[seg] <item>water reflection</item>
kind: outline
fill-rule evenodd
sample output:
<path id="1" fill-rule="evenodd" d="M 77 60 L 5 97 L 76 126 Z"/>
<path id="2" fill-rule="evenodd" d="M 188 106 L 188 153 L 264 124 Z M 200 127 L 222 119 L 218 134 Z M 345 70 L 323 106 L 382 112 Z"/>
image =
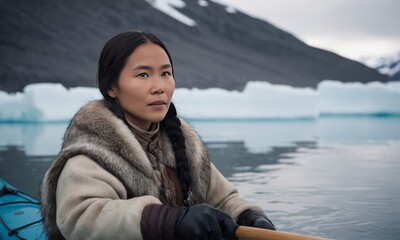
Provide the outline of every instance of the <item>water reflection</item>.
<path id="1" fill-rule="evenodd" d="M 251 153 L 246 147 L 244 142 L 233 141 L 231 142 L 227 141 L 225 142 L 205 142 L 206 146 L 209 152 L 210 158 L 213 163 L 221 172 L 225 176 L 229 178 L 238 173 L 267 172 L 276 169 L 274 166 L 294 164 L 293 162 L 289 161 L 291 158 L 290 154 L 298 152 L 301 149 L 308 148 L 310 149 L 318 147 L 316 142 L 296 142 L 291 146 L 281 146 L 271 147 L 271 150 L 265 153 Z M 33 155 L 27 154 L 23 146 L 12 145 L 0 147 L 0 176 L 4 179 L 23 191 L 35 197 L 39 197 L 39 187 L 41 179 L 44 173 L 53 159 L 55 155 Z M 250 180 L 242 176 L 241 181 L 247 182 Z"/>
<path id="2" fill-rule="evenodd" d="M 292 158 L 290 154 L 298 152 L 301 149 L 312 149 L 317 148 L 317 142 L 313 141 L 294 142 L 285 146 L 271 146 L 269 151 L 265 152 L 254 153 L 248 149 L 243 141 L 224 141 L 222 142 L 207 142 L 205 143 L 209 153 L 211 161 L 224 176 L 228 178 L 233 176 L 235 173 L 246 172 L 266 172 L 275 169 L 277 165 L 284 164 L 295 164 L 289 160 Z M 242 180 L 246 182 L 246 179 Z"/>
<path id="3" fill-rule="evenodd" d="M 12 146 L 4 146 L 0 147 L 0 176 L 5 180 L 21 190 L 32 196 L 37 197 L 39 196 L 39 186 L 43 175 L 45 171 L 48 167 L 50 163 L 54 156 L 31 156 L 27 155 L 24 148 L 20 146 Z"/>
<path id="4" fill-rule="evenodd" d="M 205 142 L 213 162 L 223 175 L 229 178 L 235 177 L 238 182 L 237 174 L 241 173 L 242 181 L 249 181 L 244 174 L 249 173 L 265 172 L 281 168 L 286 165 L 295 164 L 291 159 L 294 153 L 307 149 L 318 148 L 320 144 L 333 143 L 350 143 L 383 142 L 400 139 L 400 118 L 323 118 L 315 120 L 269 121 L 196 121 L 192 123 Z M 68 123 L 45 123 L 41 124 L 29 123 L 0 123 L 0 176 L 15 185 L 22 190 L 37 196 L 37 188 L 44 171 L 53 157 L 60 149 L 63 135 Z"/>
<path id="5" fill-rule="evenodd" d="M 27 156 L 33 156 L 56 155 L 60 149 L 63 135 L 68 124 L 63 122 L 61 123 L 0 123 L 0 132 L 1 136 L 0 141 L 0 146 L 18 146 L 23 148 Z"/>
<path id="6" fill-rule="evenodd" d="M 326 118 L 313 121 L 235 121 L 193 122 L 194 126 L 204 140 L 212 161 L 225 177 L 234 183 L 245 198 L 260 205 L 270 216 L 281 230 L 306 234 L 319 235 L 335 239 L 394 239 L 400 235 L 400 207 L 399 203 L 400 189 L 397 184 L 400 180 L 400 118 Z M 57 124 L 0 124 L 0 176 L 18 188 L 34 196 L 38 196 L 40 180 L 51 161 L 60 149 L 62 139 L 67 123 Z"/>

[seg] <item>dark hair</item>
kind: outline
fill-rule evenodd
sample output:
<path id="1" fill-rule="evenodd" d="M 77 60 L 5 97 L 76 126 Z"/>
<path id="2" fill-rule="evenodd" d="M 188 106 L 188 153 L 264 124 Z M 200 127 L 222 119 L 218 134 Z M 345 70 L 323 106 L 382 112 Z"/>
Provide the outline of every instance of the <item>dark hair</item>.
<path id="1" fill-rule="evenodd" d="M 99 60 L 97 77 L 99 90 L 103 96 L 105 105 L 121 119 L 129 126 L 126 119 L 122 108 L 115 99 L 108 95 L 108 91 L 117 84 L 120 74 L 127 61 L 128 57 L 133 53 L 136 48 L 142 44 L 149 42 L 153 43 L 161 47 L 166 53 L 172 66 L 173 66 L 172 59 L 168 50 L 161 40 L 153 34 L 148 32 L 134 31 L 129 31 L 118 34 L 109 40 L 105 45 L 101 53 Z M 191 182 L 189 163 L 186 153 L 185 140 L 181 128 L 181 123 L 177 116 L 177 113 L 174 104 L 171 102 L 170 106 L 165 118 L 161 122 L 161 127 L 165 129 L 172 145 L 177 165 L 177 174 L 182 190 L 184 199 L 188 198 Z"/>

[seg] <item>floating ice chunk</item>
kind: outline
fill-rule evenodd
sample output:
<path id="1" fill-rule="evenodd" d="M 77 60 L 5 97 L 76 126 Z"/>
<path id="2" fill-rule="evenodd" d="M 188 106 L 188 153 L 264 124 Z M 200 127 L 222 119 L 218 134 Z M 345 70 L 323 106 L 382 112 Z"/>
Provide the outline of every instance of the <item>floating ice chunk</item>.
<path id="1" fill-rule="evenodd" d="M 101 98 L 101 95 L 98 90 L 94 88 L 81 87 L 66 89 L 62 84 L 42 83 L 28 85 L 24 88 L 23 93 L 11 94 L 0 92 L 0 108 L 2 109 L 0 113 L 0 120 L 4 121 L 19 122 L 17 121 L 30 122 L 40 122 L 45 121 L 49 122 L 54 121 L 68 121 L 78 109 L 85 103 L 91 100 Z"/>
<path id="2" fill-rule="evenodd" d="M 344 83 L 326 80 L 321 82 L 316 89 L 306 88 L 298 88 L 282 85 L 274 85 L 267 82 L 248 82 L 243 91 L 230 91 L 218 88 L 202 89 L 176 89 L 173 100 L 181 117 L 191 119 L 283 119 L 316 118 L 321 115 L 400 115 L 400 82 L 390 82 L 386 83 L 372 82 L 367 84 L 357 83 Z M 37 122 L 68 121 L 81 106 L 90 100 L 103 98 L 97 88 L 80 87 L 67 89 L 60 84 L 33 84 L 26 86 L 22 92 L 11 94 L 0 91 L 0 122 Z"/>
<path id="3" fill-rule="evenodd" d="M 243 92 L 225 90 L 216 88 L 206 89 L 176 89 L 174 97 L 178 111 L 183 117 L 199 119 L 256 119 L 279 118 L 313 118 L 318 116 L 318 93 L 311 89 L 303 89 L 280 85 L 273 85 L 266 82 L 249 82 L 246 86 Z"/>
<path id="4" fill-rule="evenodd" d="M 391 82 L 387 83 L 377 82 L 372 82 L 364 84 L 359 82 L 347 83 L 325 80 L 318 85 L 317 90 L 320 94 L 319 108 L 320 114 L 337 115 L 349 114 L 354 115 L 394 114 L 400 114 L 400 82 Z"/>

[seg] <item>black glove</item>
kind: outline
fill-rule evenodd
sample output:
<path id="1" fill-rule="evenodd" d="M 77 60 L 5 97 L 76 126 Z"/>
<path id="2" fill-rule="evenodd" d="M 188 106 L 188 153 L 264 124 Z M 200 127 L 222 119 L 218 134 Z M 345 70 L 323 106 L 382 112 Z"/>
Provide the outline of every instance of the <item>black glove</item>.
<path id="1" fill-rule="evenodd" d="M 172 207 L 167 205 L 151 204 L 145 207 L 142 213 L 141 223 L 141 232 L 144 240 L 163 239 L 177 239 L 181 240 L 188 239 L 192 239 L 196 240 L 203 239 L 223 239 L 236 240 L 234 233 L 238 225 L 235 222 L 229 215 L 217 209 L 205 204 L 197 205 L 186 207 Z"/>
<path id="2" fill-rule="evenodd" d="M 249 209 L 248 209 L 244 211 L 238 216 L 238 224 L 240 225 L 252 227 L 261 228 L 265 229 L 276 230 L 276 228 L 270 220 L 263 214 L 259 212 Z"/>
<path id="3" fill-rule="evenodd" d="M 225 213 L 217 209 L 205 204 L 183 207 L 178 216 L 175 226 L 175 237 L 180 240 L 185 239 L 213 239 L 217 240 L 224 239 L 229 239 L 236 240 L 235 233 L 234 235 L 237 225 L 231 217 Z"/>

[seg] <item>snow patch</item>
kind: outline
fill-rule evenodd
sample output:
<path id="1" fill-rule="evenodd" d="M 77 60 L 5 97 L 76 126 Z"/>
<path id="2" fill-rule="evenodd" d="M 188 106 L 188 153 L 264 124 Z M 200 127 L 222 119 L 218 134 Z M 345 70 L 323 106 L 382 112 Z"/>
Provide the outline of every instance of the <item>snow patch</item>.
<path id="1" fill-rule="evenodd" d="M 360 62 L 362 62 L 368 66 L 377 70 L 381 73 L 384 74 L 394 77 L 400 77 L 400 52 L 397 53 L 397 54 L 390 56 L 381 57 L 377 58 L 369 57 L 361 58 Z"/>
<path id="2" fill-rule="evenodd" d="M 227 12 L 231 14 L 233 14 L 237 13 L 237 12 L 236 8 L 235 8 L 231 6 L 228 6 L 225 8 L 226 12 Z"/>
<path id="3" fill-rule="evenodd" d="M 198 2 L 199 6 L 206 7 L 210 6 L 209 5 L 208 1 L 204 0 L 198 0 Z"/>
<path id="4" fill-rule="evenodd" d="M 176 8 L 184 8 L 186 5 L 184 1 L 180 0 L 146 0 L 150 5 L 166 14 L 184 24 L 191 27 L 196 25 L 196 23 L 194 20 L 179 12 Z"/>

